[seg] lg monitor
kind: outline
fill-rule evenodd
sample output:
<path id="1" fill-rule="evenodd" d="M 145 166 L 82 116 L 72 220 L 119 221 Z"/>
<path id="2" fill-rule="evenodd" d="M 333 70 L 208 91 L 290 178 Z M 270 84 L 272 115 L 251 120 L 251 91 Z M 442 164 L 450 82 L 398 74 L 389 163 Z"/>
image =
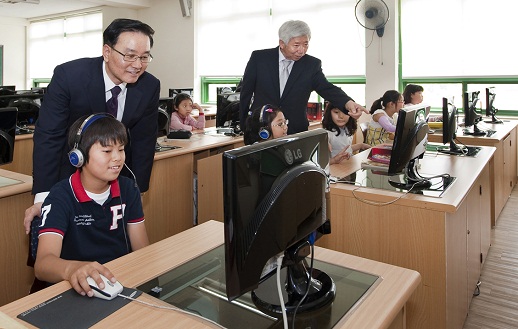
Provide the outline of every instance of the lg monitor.
<path id="1" fill-rule="evenodd" d="M 429 180 L 419 175 L 417 171 L 417 159 L 423 155 L 426 150 L 428 130 L 429 130 L 426 120 L 426 106 L 422 105 L 415 105 L 413 106 L 404 108 L 399 111 L 395 134 L 388 171 L 388 175 L 392 176 L 404 174 L 403 182 L 389 178 L 390 184 L 398 188 L 405 189 L 416 189 L 429 188 L 431 184 Z"/>
<path id="2" fill-rule="evenodd" d="M 478 136 L 482 136 L 486 135 L 486 132 L 479 129 L 477 123 L 481 121 L 482 117 L 477 112 L 476 106 L 479 100 L 479 96 L 480 92 L 476 91 L 474 92 L 464 92 L 463 95 L 464 124 L 465 128 L 473 127 L 473 130 L 467 129 L 464 130 L 464 134 L 469 135 Z"/>
<path id="3" fill-rule="evenodd" d="M 0 108 L 0 165 L 11 163 L 13 160 L 15 140 L 16 125 L 17 119 L 17 108 L 11 107 L 5 108 Z"/>
<path id="4" fill-rule="evenodd" d="M 316 269 L 309 269 L 306 259 L 316 239 L 330 230 L 329 222 L 326 218 L 325 195 L 327 177 L 324 168 L 328 167 L 329 157 L 327 134 L 323 129 L 316 129 L 227 151 L 223 155 L 225 261 L 226 294 L 230 301 L 252 290 L 252 299 L 260 311 L 269 314 L 281 314 L 282 306 L 276 303 L 280 299 L 270 300 L 265 296 L 264 283 L 276 270 L 276 260 L 283 255 L 282 266 L 286 266 L 287 278 L 283 289 L 288 296 L 285 306 L 286 313 L 294 313 L 297 309 L 301 312 L 317 309 L 331 303 L 335 295 L 335 286 L 333 280 L 326 274 Z M 302 298 L 308 289 L 307 297 Z M 277 296 L 276 290 L 272 292 Z"/>
<path id="5" fill-rule="evenodd" d="M 486 88 L 486 109 L 485 113 L 486 117 L 491 117 L 491 120 L 487 120 L 483 122 L 487 122 L 485 123 L 499 124 L 503 123 L 503 121 L 496 118 L 496 114 L 498 111 L 493 105 L 496 95 L 494 88 Z"/>

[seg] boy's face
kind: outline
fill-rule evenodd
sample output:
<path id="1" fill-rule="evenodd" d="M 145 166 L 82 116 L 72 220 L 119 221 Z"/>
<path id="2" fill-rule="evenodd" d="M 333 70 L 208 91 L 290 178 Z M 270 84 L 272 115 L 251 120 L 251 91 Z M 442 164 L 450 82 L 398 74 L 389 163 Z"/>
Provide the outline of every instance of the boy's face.
<path id="1" fill-rule="evenodd" d="M 90 147 L 88 162 L 82 168 L 82 181 L 85 188 L 91 192 L 97 193 L 96 188 L 105 188 L 108 182 L 115 180 L 119 175 L 123 167 L 125 159 L 124 145 L 117 142 L 103 147 L 98 141 Z"/>

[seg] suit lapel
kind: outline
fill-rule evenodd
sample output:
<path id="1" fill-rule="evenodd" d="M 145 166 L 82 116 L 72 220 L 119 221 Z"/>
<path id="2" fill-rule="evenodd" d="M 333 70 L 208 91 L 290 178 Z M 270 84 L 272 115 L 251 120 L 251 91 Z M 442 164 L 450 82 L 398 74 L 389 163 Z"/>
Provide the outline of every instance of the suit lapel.
<path id="1" fill-rule="evenodd" d="M 122 122 L 128 127 L 132 126 L 131 123 L 136 114 L 137 109 L 139 102 L 142 98 L 142 91 L 135 86 L 138 82 L 134 84 L 127 84 L 127 92 L 126 96 L 124 112 Z"/>
<path id="2" fill-rule="evenodd" d="M 84 77 L 86 81 L 89 81 L 87 85 L 87 93 L 89 100 L 92 113 L 104 112 L 106 111 L 105 94 L 105 88 L 102 69 L 102 56 L 97 61 L 93 61 L 90 77 Z"/>

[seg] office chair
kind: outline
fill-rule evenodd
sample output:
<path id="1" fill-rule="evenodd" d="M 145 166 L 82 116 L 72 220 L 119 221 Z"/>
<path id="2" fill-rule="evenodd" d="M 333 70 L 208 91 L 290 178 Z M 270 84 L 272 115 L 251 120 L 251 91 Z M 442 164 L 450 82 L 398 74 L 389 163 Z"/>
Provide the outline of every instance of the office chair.
<path id="1" fill-rule="evenodd" d="M 29 235 L 29 246 L 27 262 L 27 266 L 34 268 L 36 257 L 37 250 L 38 246 L 38 231 L 37 227 L 41 224 L 41 217 L 35 217 L 31 223 L 31 227 Z M 40 280 L 35 277 L 29 293 L 31 294 L 48 287 L 48 283 Z"/>

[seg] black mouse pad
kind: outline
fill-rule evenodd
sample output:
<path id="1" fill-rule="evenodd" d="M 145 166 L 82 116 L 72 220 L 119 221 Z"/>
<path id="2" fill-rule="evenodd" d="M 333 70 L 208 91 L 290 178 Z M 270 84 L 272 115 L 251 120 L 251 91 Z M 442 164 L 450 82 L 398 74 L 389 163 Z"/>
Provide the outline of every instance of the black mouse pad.
<path id="1" fill-rule="evenodd" d="M 88 328 L 95 324 L 127 304 L 132 301 L 121 297 L 117 297 L 111 300 L 105 300 L 94 297 L 91 298 L 79 295 L 75 290 L 70 289 L 18 315 L 18 318 L 31 324 L 39 328 Z M 121 294 L 135 298 L 141 295 L 141 291 L 124 287 Z"/>

